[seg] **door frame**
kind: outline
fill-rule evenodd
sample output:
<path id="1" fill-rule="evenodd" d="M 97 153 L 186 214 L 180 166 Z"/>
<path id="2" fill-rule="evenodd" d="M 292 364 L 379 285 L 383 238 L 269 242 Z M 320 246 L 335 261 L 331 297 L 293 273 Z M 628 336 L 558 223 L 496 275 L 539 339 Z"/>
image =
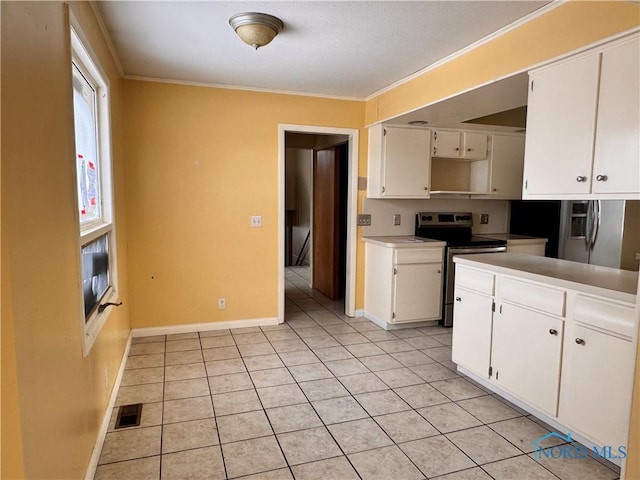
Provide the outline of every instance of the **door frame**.
<path id="1" fill-rule="evenodd" d="M 278 131 L 278 323 L 284 323 L 285 283 L 285 268 L 284 264 L 285 256 L 285 136 L 287 132 L 296 133 L 339 135 L 346 135 L 348 139 L 347 220 L 345 298 L 345 314 L 351 317 L 355 316 L 356 286 L 357 215 L 358 187 L 359 129 L 289 124 L 278 124 Z"/>

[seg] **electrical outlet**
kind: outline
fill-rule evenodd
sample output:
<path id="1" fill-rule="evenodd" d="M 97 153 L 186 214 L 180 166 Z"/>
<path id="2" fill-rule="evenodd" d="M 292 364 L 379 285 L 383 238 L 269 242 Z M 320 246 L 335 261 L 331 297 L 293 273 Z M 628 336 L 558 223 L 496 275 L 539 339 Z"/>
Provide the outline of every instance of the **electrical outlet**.
<path id="1" fill-rule="evenodd" d="M 262 227 L 262 216 L 251 216 L 250 221 L 250 226 L 253 227 Z"/>
<path id="2" fill-rule="evenodd" d="M 394 214 L 393 217 L 393 224 L 394 226 L 398 226 L 401 225 L 401 214 Z"/>
<path id="3" fill-rule="evenodd" d="M 218 298 L 218 309 L 222 310 L 226 308 L 226 302 L 225 298 Z"/>
<path id="4" fill-rule="evenodd" d="M 370 226 L 371 224 L 371 214 L 358 214 L 357 219 L 357 225 L 360 226 Z"/>
<path id="5" fill-rule="evenodd" d="M 488 224 L 489 222 L 489 214 L 480 214 L 480 224 Z"/>

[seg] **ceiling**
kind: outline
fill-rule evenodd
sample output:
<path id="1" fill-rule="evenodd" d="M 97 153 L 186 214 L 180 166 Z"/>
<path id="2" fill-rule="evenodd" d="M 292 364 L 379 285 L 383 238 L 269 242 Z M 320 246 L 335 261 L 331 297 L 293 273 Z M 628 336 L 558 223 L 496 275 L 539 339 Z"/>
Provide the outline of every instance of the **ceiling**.
<path id="1" fill-rule="evenodd" d="M 97 5 L 126 77 L 187 82 L 363 99 L 452 54 L 546 5 L 549 1 L 466 1 L 449 0 L 443 1 L 269 1 L 254 2 L 234 1 L 100 1 Z M 270 44 L 256 51 L 241 41 L 228 24 L 229 17 L 243 11 L 257 11 L 275 15 L 284 22 L 285 28 Z M 478 111 L 476 117 L 496 112 Z"/>

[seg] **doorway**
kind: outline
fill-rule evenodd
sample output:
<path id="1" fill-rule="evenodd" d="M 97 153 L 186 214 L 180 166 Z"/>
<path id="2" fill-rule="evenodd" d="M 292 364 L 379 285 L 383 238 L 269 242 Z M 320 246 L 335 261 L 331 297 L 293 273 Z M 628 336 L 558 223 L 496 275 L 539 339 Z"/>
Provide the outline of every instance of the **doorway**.
<path id="1" fill-rule="evenodd" d="M 356 239 L 358 130 L 292 125 L 279 125 L 280 184 L 279 247 L 279 321 L 284 322 L 284 282 L 286 266 L 309 269 L 308 277 L 311 287 L 333 300 L 344 298 L 344 314 L 355 316 L 355 273 Z"/>

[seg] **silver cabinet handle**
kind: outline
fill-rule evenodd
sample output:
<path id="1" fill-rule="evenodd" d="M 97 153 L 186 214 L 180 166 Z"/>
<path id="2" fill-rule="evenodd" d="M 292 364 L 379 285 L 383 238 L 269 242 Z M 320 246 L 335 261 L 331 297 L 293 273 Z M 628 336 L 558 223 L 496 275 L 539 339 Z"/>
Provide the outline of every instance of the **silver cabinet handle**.
<path id="1" fill-rule="evenodd" d="M 497 188 L 493 188 L 492 190 L 493 192 L 497 192 L 499 190 Z"/>
<path id="2" fill-rule="evenodd" d="M 558 333 L 559 332 L 555 329 L 550 329 L 549 332 L 551 335 L 557 335 Z"/>
<path id="3" fill-rule="evenodd" d="M 597 175 L 596 178 L 596 180 L 600 182 L 604 182 L 607 181 L 608 177 L 607 175 Z"/>
<path id="4" fill-rule="evenodd" d="M 470 152 L 473 150 L 470 148 L 468 148 L 467 151 Z"/>
<path id="5" fill-rule="evenodd" d="M 437 270 L 436 272 L 437 274 L 441 274 L 441 270 Z"/>
<path id="6" fill-rule="evenodd" d="M 455 301 L 460 302 L 462 301 L 462 298 L 460 297 L 455 297 Z"/>
<path id="7" fill-rule="evenodd" d="M 456 146 L 455 151 L 459 151 L 460 149 L 461 148 L 457 147 Z"/>
<path id="8" fill-rule="evenodd" d="M 576 338 L 575 341 L 576 344 L 580 345 L 584 345 L 586 344 L 585 340 L 584 340 L 580 338 Z"/>
<path id="9" fill-rule="evenodd" d="M 576 179 L 577 182 L 581 183 L 586 181 L 587 177 L 585 176 L 577 176 Z"/>

